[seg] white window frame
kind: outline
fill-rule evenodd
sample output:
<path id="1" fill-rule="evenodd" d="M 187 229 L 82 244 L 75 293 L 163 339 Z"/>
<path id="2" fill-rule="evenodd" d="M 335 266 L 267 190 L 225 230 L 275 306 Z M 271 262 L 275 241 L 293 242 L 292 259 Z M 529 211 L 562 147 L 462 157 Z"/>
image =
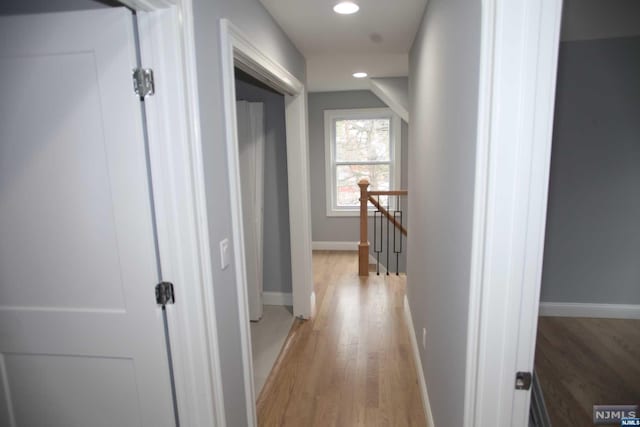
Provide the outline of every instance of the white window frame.
<path id="1" fill-rule="evenodd" d="M 338 165 L 335 159 L 336 148 L 335 143 L 335 120 L 374 119 L 388 118 L 390 122 L 389 136 L 390 142 L 390 162 L 373 162 L 363 161 L 362 164 L 390 164 L 390 190 L 400 189 L 401 181 L 401 126 L 400 117 L 388 108 L 362 108 L 356 109 L 324 110 L 325 142 L 325 170 L 326 192 L 326 216 L 358 216 L 360 207 L 338 207 L 336 191 L 336 169 Z M 369 215 L 373 215 L 373 210 L 370 205 Z M 344 162 L 348 164 L 353 164 L 358 162 Z"/>

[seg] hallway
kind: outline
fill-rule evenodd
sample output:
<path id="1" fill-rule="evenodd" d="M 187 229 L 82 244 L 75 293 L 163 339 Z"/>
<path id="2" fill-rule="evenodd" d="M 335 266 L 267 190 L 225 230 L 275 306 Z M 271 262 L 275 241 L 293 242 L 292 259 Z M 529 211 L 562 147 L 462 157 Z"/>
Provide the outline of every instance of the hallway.
<path id="1" fill-rule="evenodd" d="M 425 426 L 425 420 L 408 331 L 404 318 L 403 302 L 405 291 L 405 276 L 371 276 L 361 279 L 357 274 L 357 254 L 353 252 L 316 251 L 313 255 L 314 281 L 316 296 L 316 306 L 314 318 L 308 321 L 295 320 L 279 358 L 258 399 L 258 420 L 260 426 Z"/>

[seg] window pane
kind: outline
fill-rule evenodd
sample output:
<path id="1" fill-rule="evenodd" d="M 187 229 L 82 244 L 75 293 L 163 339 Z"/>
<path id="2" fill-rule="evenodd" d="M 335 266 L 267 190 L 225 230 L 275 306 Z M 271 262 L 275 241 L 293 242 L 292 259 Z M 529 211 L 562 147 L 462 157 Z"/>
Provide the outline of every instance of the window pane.
<path id="1" fill-rule="evenodd" d="M 369 179 L 370 185 L 369 189 L 374 190 L 389 190 L 390 180 L 390 168 L 388 164 L 383 165 L 343 165 L 337 166 L 336 175 L 336 182 L 337 186 L 336 197 L 336 202 L 338 207 L 354 207 L 359 206 L 360 189 L 357 184 L 359 180 L 365 177 Z M 386 198 L 381 198 L 381 203 L 386 204 Z"/>
<path id="2" fill-rule="evenodd" d="M 352 162 L 353 161 L 386 161 L 390 160 L 390 141 L 389 137 L 390 119 L 386 118 L 382 119 L 342 120 L 335 120 L 336 154 L 336 161 Z"/>

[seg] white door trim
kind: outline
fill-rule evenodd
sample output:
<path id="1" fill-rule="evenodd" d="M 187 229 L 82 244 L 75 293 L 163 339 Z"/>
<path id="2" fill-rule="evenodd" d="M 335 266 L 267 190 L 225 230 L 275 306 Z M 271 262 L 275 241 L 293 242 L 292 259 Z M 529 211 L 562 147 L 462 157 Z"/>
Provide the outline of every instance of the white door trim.
<path id="1" fill-rule="evenodd" d="M 309 193 L 310 189 L 307 128 L 307 104 L 305 87 L 293 74 L 261 51 L 228 20 L 221 18 L 221 55 L 227 160 L 229 177 L 231 210 L 239 319 L 241 338 L 247 418 L 250 426 L 257 425 L 255 406 L 256 397 L 253 374 L 246 278 L 244 238 L 243 228 L 237 130 L 234 67 L 236 66 L 275 89 L 285 94 L 285 110 L 288 181 L 292 279 L 294 315 L 303 318 L 310 318 L 313 296 L 313 287 L 310 202 Z"/>
<path id="2" fill-rule="evenodd" d="M 211 267 L 202 155 L 201 146 L 192 4 L 191 0 L 181 0 L 177 6 L 168 7 L 171 1 L 153 0 L 142 2 L 121 0 L 137 9 L 142 65 L 154 69 L 156 76 L 156 94 L 145 101 L 154 204 L 160 261 L 163 279 L 175 283 L 176 305 L 167 307 L 169 333 L 172 355 L 177 404 L 181 425 L 209 425 L 222 427 L 226 425 L 222 390 L 220 361 Z"/>
<path id="3" fill-rule="evenodd" d="M 522 0 L 484 0 L 482 8 L 481 63 L 476 177 L 468 332 L 464 426 L 526 426 L 531 392 L 514 390 L 515 372 L 532 371 L 538 308 L 546 213 L 546 205 L 555 91 L 555 83 L 562 0 L 544 0 L 537 2 Z"/>

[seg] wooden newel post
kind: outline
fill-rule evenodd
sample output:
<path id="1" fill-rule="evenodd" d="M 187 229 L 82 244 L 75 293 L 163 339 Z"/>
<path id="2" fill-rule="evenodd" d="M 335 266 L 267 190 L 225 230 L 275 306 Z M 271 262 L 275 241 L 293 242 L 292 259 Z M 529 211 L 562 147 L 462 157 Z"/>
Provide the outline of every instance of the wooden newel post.
<path id="1" fill-rule="evenodd" d="M 367 231 L 368 223 L 368 192 L 369 182 L 367 178 L 362 178 L 358 183 L 360 190 L 360 240 L 358 248 L 359 256 L 359 276 L 369 276 L 369 253 L 368 230 Z"/>

